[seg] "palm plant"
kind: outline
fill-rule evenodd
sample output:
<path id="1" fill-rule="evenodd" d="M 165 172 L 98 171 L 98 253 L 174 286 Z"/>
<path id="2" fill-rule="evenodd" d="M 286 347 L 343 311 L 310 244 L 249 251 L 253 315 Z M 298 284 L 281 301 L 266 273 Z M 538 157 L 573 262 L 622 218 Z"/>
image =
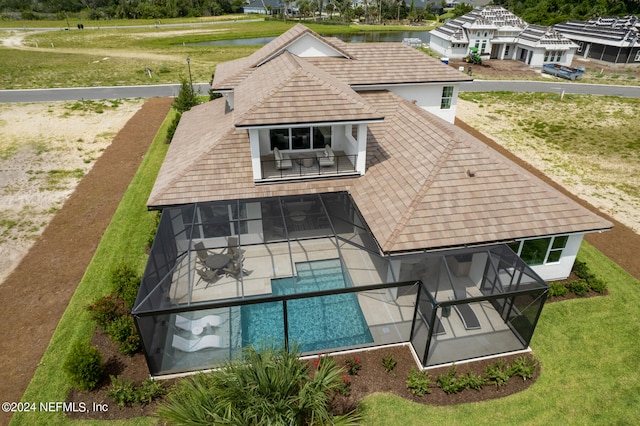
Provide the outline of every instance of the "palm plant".
<path id="1" fill-rule="evenodd" d="M 260 425 L 265 424 L 292 425 L 355 425 L 359 417 L 353 411 L 342 416 L 333 416 L 329 410 L 329 401 L 341 384 L 342 369 L 337 367 L 333 360 L 322 363 L 322 367 L 312 372 L 305 363 L 299 359 L 296 351 L 277 350 L 269 346 L 263 346 L 259 351 L 249 347 L 245 351 L 245 362 L 229 362 L 222 370 L 197 375 L 180 383 L 169 395 L 166 403 L 158 408 L 158 414 L 166 423 L 179 425 L 222 424 Z"/>

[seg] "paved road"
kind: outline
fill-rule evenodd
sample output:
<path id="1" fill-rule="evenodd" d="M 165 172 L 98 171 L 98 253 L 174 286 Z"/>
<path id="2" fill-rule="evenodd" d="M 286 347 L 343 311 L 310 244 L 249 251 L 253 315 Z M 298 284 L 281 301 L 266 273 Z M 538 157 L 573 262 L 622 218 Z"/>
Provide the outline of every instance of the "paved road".
<path id="1" fill-rule="evenodd" d="M 461 91 L 480 91 L 484 92 L 495 91 L 528 92 L 549 92 L 577 94 L 587 94 L 617 96 L 630 97 L 640 97 L 640 86 L 626 86 L 604 85 L 582 84 L 559 80 L 547 82 L 529 81 L 499 81 L 480 80 L 467 84 L 463 84 L 459 87 Z"/>
<path id="2" fill-rule="evenodd" d="M 170 97 L 175 96 L 179 93 L 180 85 L 123 86 L 109 87 L 14 90 L 0 90 L 0 103 L 6 103 L 87 100 L 130 98 Z M 640 86 L 623 86 L 583 84 L 558 81 L 550 82 L 518 81 L 478 81 L 461 84 L 460 91 L 480 91 L 549 92 L 572 94 L 588 94 L 633 97 L 640 98 Z M 208 93 L 208 83 L 198 83 L 193 86 L 203 94 Z"/>

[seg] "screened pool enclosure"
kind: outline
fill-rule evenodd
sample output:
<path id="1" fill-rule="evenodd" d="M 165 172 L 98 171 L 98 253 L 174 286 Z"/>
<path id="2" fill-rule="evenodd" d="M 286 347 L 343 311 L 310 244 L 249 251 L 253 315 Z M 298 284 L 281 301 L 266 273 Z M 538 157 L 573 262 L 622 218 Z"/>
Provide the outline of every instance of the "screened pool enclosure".
<path id="1" fill-rule="evenodd" d="M 133 312 L 142 340 L 150 372 L 154 376 L 212 368 L 228 360 L 240 357 L 242 348 L 249 345 L 257 347 L 262 343 L 290 346 L 295 343 L 304 355 L 409 342 L 422 366 L 429 366 L 518 350 L 527 348 L 548 292 L 548 286 L 504 244 L 431 253 L 412 253 L 383 255 L 373 235 L 347 192 L 201 203 L 164 208 Z"/>

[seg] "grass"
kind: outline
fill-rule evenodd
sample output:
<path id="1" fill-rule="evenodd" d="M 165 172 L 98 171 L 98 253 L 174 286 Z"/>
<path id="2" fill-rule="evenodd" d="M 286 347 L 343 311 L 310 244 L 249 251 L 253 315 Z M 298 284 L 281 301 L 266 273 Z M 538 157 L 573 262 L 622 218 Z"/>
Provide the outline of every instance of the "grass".
<path id="1" fill-rule="evenodd" d="M 245 38 L 277 36 L 296 24 L 292 21 L 230 22 L 218 21 L 214 26 L 195 20 L 162 20 L 167 24 L 184 24 L 184 27 L 164 26 L 154 27 L 151 22 L 118 21 L 113 25 L 128 25 L 128 28 L 113 28 L 110 21 L 107 27 L 103 21 L 85 23 L 85 30 L 30 32 L 25 35 L 23 43 L 32 49 L 28 51 L 0 47 L 0 89 L 13 89 L 136 85 L 157 84 L 176 84 L 189 74 L 185 58 L 190 57 L 190 66 L 193 80 L 199 82 L 209 82 L 218 63 L 244 57 L 257 50 L 261 46 L 189 46 L 199 42 Z M 415 30 L 415 27 L 389 26 L 324 25 L 307 23 L 311 29 L 323 34 L 348 33 L 368 31 L 384 31 Z M 65 21 L 33 21 L 44 27 L 67 26 Z M 9 35 L 9 31 L 0 31 L 2 38 Z M 150 27 L 134 28 L 131 25 L 148 25 Z M 74 29 L 76 24 L 70 22 L 70 26 Z"/>
<path id="2" fill-rule="evenodd" d="M 368 397 L 361 405 L 365 425 L 397 425 L 422 424 L 427 417 L 430 424 L 522 425 L 573 424 L 577 425 L 592 424 L 636 424 L 640 414 L 640 377 L 637 372 L 640 349 L 636 338 L 640 335 L 640 283 L 586 242 L 584 242 L 577 258 L 588 263 L 591 270 L 607 281 L 610 291 L 609 296 L 586 299 L 575 299 L 545 306 L 531 345 L 542 366 L 542 374 L 535 384 L 524 392 L 497 400 L 446 407 L 428 406 L 409 402 L 389 394 L 378 394 Z"/>
<path id="3" fill-rule="evenodd" d="M 65 401 L 70 387 L 65 375 L 60 372 L 70 344 L 76 341 L 91 338 L 95 327 L 84 307 L 93 300 L 110 292 L 110 273 L 116 265 L 125 262 L 136 265 L 141 273 L 146 262 L 145 248 L 150 231 L 154 223 L 153 214 L 147 211 L 146 202 L 160 166 L 169 147 L 164 142 L 166 132 L 174 113 L 170 113 L 159 130 L 152 144 L 121 202 L 95 253 L 94 257 L 60 321 L 38 368 L 23 397 L 23 401 L 45 402 L 50 401 Z M 62 413 L 17 413 L 12 419 L 11 425 L 43 425 L 76 424 L 82 423 L 69 421 Z M 149 418 L 141 418 L 125 422 L 131 425 L 143 425 L 154 424 L 156 420 Z"/>
<path id="4" fill-rule="evenodd" d="M 501 92 L 484 93 L 460 92 L 460 99 L 484 106 L 484 110 L 471 124 L 483 132 L 483 123 L 490 122 L 500 127 L 500 139 L 505 141 L 508 147 L 517 153 L 517 145 L 526 144 L 545 155 L 565 178 L 578 177 L 585 183 L 591 182 L 602 187 L 615 187 L 628 196 L 640 201 L 640 138 L 640 122 L 636 119 L 640 114 L 640 100 L 631 98 L 584 95 L 567 95 L 563 97 L 558 93 L 523 93 Z"/>

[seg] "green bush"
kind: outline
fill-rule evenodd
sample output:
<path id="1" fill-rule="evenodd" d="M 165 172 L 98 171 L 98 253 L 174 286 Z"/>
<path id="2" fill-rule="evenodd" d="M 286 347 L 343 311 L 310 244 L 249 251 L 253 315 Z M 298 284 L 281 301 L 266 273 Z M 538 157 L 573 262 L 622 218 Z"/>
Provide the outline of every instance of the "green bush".
<path id="1" fill-rule="evenodd" d="M 128 309 L 132 308 L 135 302 L 141 281 L 141 277 L 134 268 L 126 264 L 120 264 L 112 271 L 111 278 L 112 285 L 116 295 L 124 301 Z"/>
<path id="2" fill-rule="evenodd" d="M 590 288 L 588 282 L 584 279 L 581 279 L 570 282 L 568 285 L 569 290 L 578 296 L 582 297 L 582 296 L 586 295 Z"/>
<path id="3" fill-rule="evenodd" d="M 147 245 L 147 246 L 150 250 L 152 246 L 155 239 L 155 238 L 160 221 L 161 217 L 161 212 L 159 211 L 154 211 L 149 213 L 153 214 L 154 224 L 150 230 Z"/>
<path id="4" fill-rule="evenodd" d="M 607 290 L 607 285 L 605 281 L 598 278 L 594 278 L 589 281 L 589 285 L 590 289 L 597 293 L 604 294 Z"/>
<path id="5" fill-rule="evenodd" d="M 178 113 L 174 118 L 170 124 L 167 130 L 167 134 L 165 142 L 170 143 L 171 142 L 176 130 L 181 118 L 182 113 Z"/>
<path id="6" fill-rule="evenodd" d="M 565 296 L 569 291 L 565 283 L 561 282 L 551 282 L 549 285 L 550 289 L 549 294 L 550 297 L 558 297 Z"/>
<path id="7" fill-rule="evenodd" d="M 331 357 L 318 357 L 315 369 L 310 369 L 307 363 L 299 359 L 296 347 L 291 350 L 269 348 L 264 346 L 257 349 L 250 347 L 245 348 L 245 362 L 229 362 L 226 367 L 209 373 L 199 374 L 181 381 L 169 393 L 162 405 L 158 408 L 157 413 L 162 421 L 172 424 L 232 424 L 236 425 L 265 424 L 281 425 L 288 424 L 356 424 L 360 417 L 353 411 L 337 417 L 330 412 L 331 398 L 346 384 L 342 379 L 344 372 L 343 368 L 336 366 Z"/>
<path id="8" fill-rule="evenodd" d="M 121 380 L 115 376 L 111 375 L 110 377 L 112 385 L 112 388 L 107 392 L 107 396 L 111 398 L 120 406 L 130 405 L 136 401 L 136 397 L 133 382 L 124 380 Z"/>
<path id="9" fill-rule="evenodd" d="M 88 341 L 79 341 L 72 345 L 69 353 L 63 365 L 63 369 L 67 374 L 73 386 L 79 389 L 90 391 L 94 389 L 101 380 L 103 375 L 104 369 L 102 362 L 102 356 L 96 347 L 92 347 Z"/>
<path id="10" fill-rule="evenodd" d="M 498 387 L 505 385 L 510 377 L 508 369 L 504 360 L 500 359 L 496 364 L 492 364 L 486 367 L 485 372 L 485 376 L 488 382 L 495 384 Z"/>
<path id="11" fill-rule="evenodd" d="M 468 373 L 459 379 L 465 384 L 465 388 L 469 388 L 478 391 L 487 383 L 487 379 L 482 375 L 478 375 L 472 372 L 468 372 Z"/>
<path id="12" fill-rule="evenodd" d="M 531 379 L 535 373 L 536 365 L 536 360 L 530 357 L 522 356 L 515 359 L 512 363 L 509 369 L 509 374 L 511 377 L 518 376 L 524 380 Z"/>
<path id="13" fill-rule="evenodd" d="M 139 351 L 141 347 L 141 342 L 132 316 L 128 315 L 123 315 L 109 324 L 105 331 L 114 341 L 118 343 L 120 352 L 130 355 Z"/>
<path id="14" fill-rule="evenodd" d="M 455 364 L 450 367 L 446 375 L 438 375 L 437 380 L 438 385 L 446 394 L 454 394 L 459 392 L 465 389 L 466 385 L 464 381 L 459 379 L 456 375 L 456 368 Z"/>
<path id="15" fill-rule="evenodd" d="M 96 322 L 99 327 L 106 333 L 109 326 L 112 322 L 127 314 L 127 309 L 124 301 L 112 295 L 102 297 L 92 304 L 87 306 L 85 309 L 90 312 L 91 319 Z"/>
<path id="16" fill-rule="evenodd" d="M 112 387 L 106 394 L 111 398 L 120 406 L 136 404 L 147 404 L 165 393 L 165 388 L 159 382 L 149 379 L 143 381 L 142 385 L 136 388 L 131 381 L 122 380 L 112 375 L 110 376 Z"/>
<path id="17" fill-rule="evenodd" d="M 172 106 L 180 113 L 186 112 L 199 103 L 198 96 L 189 81 L 182 77 L 181 82 L 181 87 L 179 92 L 177 96 L 173 101 Z"/>
<path id="18" fill-rule="evenodd" d="M 362 366 L 359 360 L 359 358 L 352 356 L 347 356 L 347 357 L 344 362 L 345 368 L 348 374 L 351 375 L 357 375 Z"/>
<path id="19" fill-rule="evenodd" d="M 393 371 L 397 364 L 397 362 L 393 356 L 392 354 L 388 354 L 382 358 L 382 364 L 384 368 L 387 373 Z"/>
<path id="20" fill-rule="evenodd" d="M 410 391 L 413 395 L 420 396 L 431 393 L 430 386 L 432 385 L 432 381 L 430 376 L 427 372 L 421 371 L 417 371 L 414 367 L 408 372 L 408 377 L 406 381 L 406 386 Z"/>
<path id="21" fill-rule="evenodd" d="M 593 274 L 590 270 L 586 263 L 579 260 L 575 260 L 572 270 L 578 277 L 588 281 L 596 277 Z"/>

